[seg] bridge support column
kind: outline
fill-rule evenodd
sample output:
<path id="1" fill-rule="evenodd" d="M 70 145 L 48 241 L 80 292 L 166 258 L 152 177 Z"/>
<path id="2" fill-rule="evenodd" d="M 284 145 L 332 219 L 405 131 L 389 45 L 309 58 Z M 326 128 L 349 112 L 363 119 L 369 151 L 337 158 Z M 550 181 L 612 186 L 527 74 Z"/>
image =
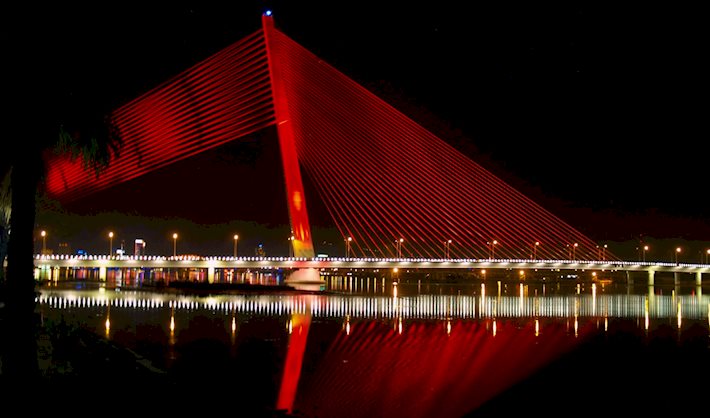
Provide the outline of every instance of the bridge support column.
<path id="1" fill-rule="evenodd" d="M 214 283 L 215 268 L 213 266 L 209 266 L 207 270 L 207 278 L 209 284 Z"/>
<path id="2" fill-rule="evenodd" d="M 101 266 L 100 268 L 99 266 L 99 280 L 102 281 L 106 281 L 107 273 L 107 269 L 105 266 Z"/>
<path id="3" fill-rule="evenodd" d="M 680 273 L 676 272 L 674 272 L 674 284 L 675 286 L 679 286 L 680 284 Z"/>
<path id="4" fill-rule="evenodd" d="M 696 285 L 698 286 L 702 286 L 702 272 L 696 272 Z"/>
<path id="5" fill-rule="evenodd" d="M 653 270 L 649 270 L 648 273 L 648 284 L 649 286 L 653 286 L 654 284 L 655 271 Z"/>

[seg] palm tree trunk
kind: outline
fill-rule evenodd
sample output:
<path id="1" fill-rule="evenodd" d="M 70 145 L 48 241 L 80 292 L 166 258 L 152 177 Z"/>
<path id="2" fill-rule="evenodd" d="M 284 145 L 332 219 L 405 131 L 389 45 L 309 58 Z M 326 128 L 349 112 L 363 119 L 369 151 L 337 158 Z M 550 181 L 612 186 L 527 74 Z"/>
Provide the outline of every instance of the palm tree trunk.
<path id="1" fill-rule="evenodd" d="M 29 153 L 28 158 L 13 167 L 11 182 L 12 191 L 11 236 L 9 241 L 7 258 L 8 262 L 7 271 L 6 305 L 7 315 L 4 321 L 3 347 L 5 351 L 3 361 L 3 374 L 14 382 L 25 383 L 35 380 L 39 375 L 37 352 L 35 305 L 34 253 L 34 229 L 36 210 L 36 195 L 41 173 L 40 159 Z"/>

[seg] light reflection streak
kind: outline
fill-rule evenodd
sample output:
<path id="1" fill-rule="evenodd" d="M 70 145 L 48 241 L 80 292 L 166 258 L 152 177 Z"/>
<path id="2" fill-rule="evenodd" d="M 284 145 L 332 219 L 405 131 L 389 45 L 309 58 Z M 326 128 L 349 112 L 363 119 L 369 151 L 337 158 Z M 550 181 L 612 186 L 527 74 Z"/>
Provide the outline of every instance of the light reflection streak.
<path id="1" fill-rule="evenodd" d="M 646 331 L 648 331 L 650 323 L 649 316 L 649 300 L 645 298 L 644 303 L 644 327 Z"/>
<path id="2" fill-rule="evenodd" d="M 206 309 L 225 314 L 241 313 L 248 314 L 288 315 L 309 313 L 315 317 L 342 318 L 346 315 L 361 318 L 404 318 L 439 319 L 444 318 L 459 319 L 505 317 L 514 318 L 542 317 L 549 318 L 596 318 L 597 314 L 613 318 L 638 318 L 646 322 L 653 318 L 677 318 L 679 310 L 684 318 L 707 320 L 710 326 L 710 296 L 704 294 L 700 300 L 698 295 L 653 295 L 603 294 L 595 294 L 593 286 L 591 295 L 570 295 L 528 296 L 522 287 L 522 295 L 493 297 L 486 296 L 485 285 L 481 284 L 481 295 L 441 295 L 421 294 L 410 296 L 400 296 L 398 286 L 392 285 L 392 296 L 316 295 L 318 304 L 307 305 L 295 295 L 262 296 L 258 298 L 250 295 L 221 295 L 210 301 L 199 297 L 153 298 L 136 298 L 132 295 L 116 292 L 77 297 L 76 291 L 54 290 L 43 291 L 38 300 L 39 304 L 54 309 L 69 309 L 77 307 L 85 309 L 108 306 L 118 309 L 159 310 L 167 306 L 173 311 Z M 599 303 L 603 307 L 600 312 L 597 308 Z"/>
<path id="3" fill-rule="evenodd" d="M 107 311 L 105 323 L 105 336 L 108 340 L 110 336 L 110 329 L 111 325 L 110 320 L 110 312 L 107 308 Z"/>
<path id="4" fill-rule="evenodd" d="M 535 319 L 535 337 L 538 337 L 539 335 L 540 330 L 539 321 L 538 319 Z"/>

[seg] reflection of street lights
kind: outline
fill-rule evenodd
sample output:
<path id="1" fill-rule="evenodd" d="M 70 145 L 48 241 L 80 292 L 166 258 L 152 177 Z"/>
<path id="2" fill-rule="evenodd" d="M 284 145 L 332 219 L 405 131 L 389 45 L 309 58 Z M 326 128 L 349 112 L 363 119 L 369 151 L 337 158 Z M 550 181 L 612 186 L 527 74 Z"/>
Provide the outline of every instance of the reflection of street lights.
<path id="1" fill-rule="evenodd" d="M 533 243 L 533 260 L 536 260 L 537 252 L 537 248 L 540 244 L 539 240 Z"/>
<path id="2" fill-rule="evenodd" d="M 450 259 L 450 245 L 452 242 L 452 240 L 448 240 L 444 242 L 445 253 L 445 257 L 446 259 Z"/>
<path id="3" fill-rule="evenodd" d="M 681 247 L 677 247 L 675 251 L 675 263 L 678 264 L 678 256 L 681 251 Z"/>
<path id="4" fill-rule="evenodd" d="M 351 247 L 352 237 L 347 237 L 346 241 L 345 239 L 346 245 L 346 255 L 345 253 L 346 258 L 349 258 L 350 256 Z"/>
<path id="5" fill-rule="evenodd" d="M 42 230 L 40 234 L 42 238 L 42 254 L 45 254 L 46 252 L 46 231 L 44 230 Z"/>
<path id="6" fill-rule="evenodd" d="M 109 236 L 110 243 L 109 248 L 109 256 L 111 256 L 112 252 L 112 242 L 114 234 L 113 232 L 109 232 L 108 236 Z"/>
<path id="7" fill-rule="evenodd" d="M 649 249 L 649 247 L 648 245 L 644 245 L 643 248 L 643 254 L 642 261 L 645 262 L 646 260 L 646 253 Z"/>
<path id="8" fill-rule="evenodd" d="M 233 237 L 234 241 L 234 249 L 233 247 L 234 258 L 237 258 L 238 242 L 239 237 L 236 233 Z"/>
<path id="9" fill-rule="evenodd" d="M 176 255 L 176 243 L 178 236 L 178 234 L 177 233 L 173 233 L 172 237 L 174 242 L 173 249 L 173 257 L 177 256 Z"/>

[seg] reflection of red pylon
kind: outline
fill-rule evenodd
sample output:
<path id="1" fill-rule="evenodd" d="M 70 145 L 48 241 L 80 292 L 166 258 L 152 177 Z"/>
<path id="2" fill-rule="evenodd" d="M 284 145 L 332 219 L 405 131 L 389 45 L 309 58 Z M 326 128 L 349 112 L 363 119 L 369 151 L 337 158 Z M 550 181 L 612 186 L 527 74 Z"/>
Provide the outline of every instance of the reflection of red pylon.
<path id="1" fill-rule="evenodd" d="M 288 325 L 290 334 L 287 355 L 285 360 L 283 376 L 276 406 L 276 410 L 284 410 L 291 414 L 296 396 L 307 340 L 311 319 L 309 306 L 304 314 L 293 314 L 291 319 Z"/>

